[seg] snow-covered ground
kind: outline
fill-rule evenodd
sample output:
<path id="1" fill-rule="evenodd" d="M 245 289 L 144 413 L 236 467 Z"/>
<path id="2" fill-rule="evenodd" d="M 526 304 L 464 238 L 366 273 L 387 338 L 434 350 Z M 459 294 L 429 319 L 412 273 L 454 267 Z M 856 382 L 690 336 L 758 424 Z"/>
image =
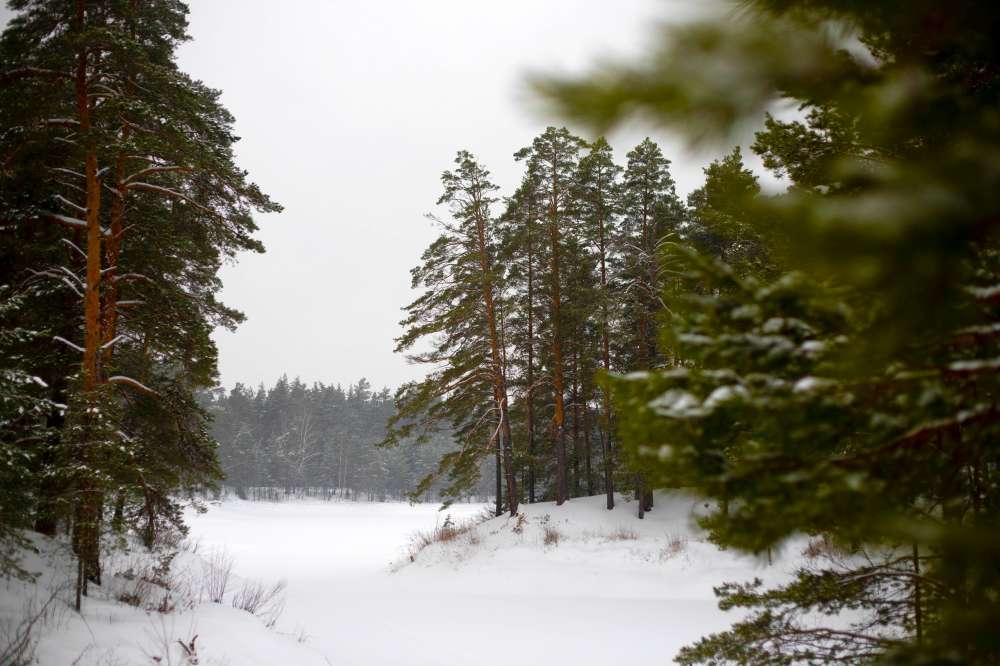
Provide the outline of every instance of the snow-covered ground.
<path id="1" fill-rule="evenodd" d="M 56 588 L 64 591 L 39 629 L 38 662 L 44 665 L 114 666 L 191 664 L 180 644 L 196 637 L 197 664 L 224 666 L 422 666 L 608 664 L 640 659 L 668 664 L 679 647 L 730 625 L 737 617 L 718 610 L 711 588 L 725 581 L 761 578 L 772 584 L 786 578 L 792 567 L 802 564 L 805 540 L 793 540 L 770 566 L 766 560 L 723 551 L 704 541 L 690 519 L 703 505 L 683 494 L 657 494 L 655 508 L 642 522 L 634 516 L 635 503 L 620 502 L 614 511 L 604 510 L 604 497 L 575 499 L 560 508 L 548 503 L 521 507 L 521 518 L 491 518 L 420 549 L 413 546 L 414 533 L 431 534 L 447 520 L 461 527 L 483 514 L 483 506 L 457 505 L 441 513 L 432 505 L 294 501 L 277 504 L 233 500 L 211 505 L 206 514 L 188 513 L 192 545 L 172 560 L 170 614 L 155 612 L 166 591 L 147 587 L 138 609 L 115 600 L 132 593 L 141 578 L 155 578 L 155 560 L 133 547 L 131 554 L 119 551 L 107 562 L 104 585 L 88 599 L 82 617 L 67 608 L 72 566 L 64 545 L 34 535 L 37 552 L 26 557 L 26 569 L 42 573 L 37 586 L 0 580 L 0 633 L 33 602 L 38 608 Z M 255 616 L 232 607 L 232 596 L 248 581 L 287 581 L 284 611 L 276 625 L 268 629 L 264 612 Z M 236 564 L 224 603 L 211 603 L 211 565 L 229 557 Z"/>
<path id="2" fill-rule="evenodd" d="M 232 607 L 231 600 L 247 581 L 232 579 L 223 603 L 212 603 L 207 590 L 209 562 L 197 553 L 182 551 L 171 558 L 170 569 L 155 570 L 165 561 L 136 545 L 128 552 L 117 548 L 104 559 L 103 586 L 93 586 L 80 615 L 72 610 L 74 562 L 67 544 L 32 533 L 30 549 L 23 551 L 21 562 L 24 569 L 37 575 L 34 583 L 0 578 L 0 655 L 23 633 L 24 619 L 35 618 L 32 636 L 34 660 L 29 662 L 47 666 L 269 666 L 284 664 L 299 666 L 323 666 L 329 664 L 317 650 L 292 636 L 267 628 L 261 618 Z M 132 604 L 122 602 L 123 597 L 132 599 Z M 168 583 L 169 592 L 158 583 Z M 162 614 L 156 608 L 172 610 Z M 10 664 L 0 656 L 3 666 Z M 21 658 L 12 663 L 25 663 Z"/>
<path id="3" fill-rule="evenodd" d="M 446 515 L 427 505 L 296 502 L 277 504 L 226 502 L 211 508 L 207 514 L 189 517 L 193 535 L 203 549 L 224 548 L 235 557 L 237 573 L 248 578 L 288 580 L 287 603 L 278 628 L 304 637 L 335 666 L 420 666 L 605 664 L 640 659 L 668 663 L 679 647 L 731 624 L 736 617 L 719 611 L 711 588 L 726 580 L 781 580 L 800 559 L 805 542 L 794 542 L 768 567 L 766 560 L 725 552 L 702 540 L 690 522 L 700 503 L 680 494 L 658 494 L 655 509 L 641 522 L 634 516 L 635 503 L 620 503 L 613 512 L 605 510 L 603 497 L 575 499 L 560 508 L 548 503 L 521 507 L 525 519 L 495 518 L 444 543 L 435 543 L 410 557 L 410 538 L 415 531 L 431 531 Z M 459 505 L 447 510 L 457 524 L 482 512 L 482 506 Z"/>

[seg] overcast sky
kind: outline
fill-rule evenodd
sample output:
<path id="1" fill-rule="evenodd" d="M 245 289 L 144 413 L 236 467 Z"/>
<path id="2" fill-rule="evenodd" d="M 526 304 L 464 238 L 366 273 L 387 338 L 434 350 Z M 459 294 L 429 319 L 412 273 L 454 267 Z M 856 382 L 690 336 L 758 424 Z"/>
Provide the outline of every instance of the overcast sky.
<path id="1" fill-rule="evenodd" d="M 528 71 L 582 72 L 599 57 L 641 55 L 660 21 L 681 19 L 707 0 L 509 0 L 500 3 L 475 0 L 191 0 L 191 41 L 179 50 L 180 68 L 221 91 L 223 103 L 236 117 L 239 162 L 264 190 L 285 207 L 283 214 L 258 217 L 265 255 L 245 255 L 223 271 L 223 301 L 245 312 L 248 321 L 234 333 L 217 332 L 222 385 L 271 383 L 284 372 L 310 382 L 349 383 L 365 375 L 375 386 L 395 386 L 424 372 L 392 353 L 402 307 L 413 299 L 408 272 L 432 237 L 433 227 L 425 218 L 440 194 L 439 176 L 460 148 L 472 151 L 490 170 L 506 195 L 521 178 L 511 155 L 557 119 L 543 116 L 523 88 Z M 678 142 L 653 133 L 673 162 L 672 170 L 683 195 L 700 184 L 706 157 L 685 157 Z M 609 137 L 620 161 L 645 132 L 636 129 Z"/>

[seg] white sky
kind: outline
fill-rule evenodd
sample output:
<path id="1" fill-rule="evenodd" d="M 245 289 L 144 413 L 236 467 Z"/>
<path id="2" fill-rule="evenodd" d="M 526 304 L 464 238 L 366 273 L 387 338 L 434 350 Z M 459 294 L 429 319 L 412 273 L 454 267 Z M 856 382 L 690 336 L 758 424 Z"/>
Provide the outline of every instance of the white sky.
<path id="1" fill-rule="evenodd" d="M 286 207 L 282 214 L 257 217 L 266 255 L 243 255 L 236 265 L 224 268 L 222 301 L 245 312 L 249 320 L 234 333 L 217 332 L 222 385 L 271 383 L 284 372 L 309 382 L 348 383 L 366 375 L 375 386 L 395 386 L 424 372 L 392 353 L 402 307 L 413 299 L 408 276 L 434 231 L 425 218 L 440 194 L 439 177 L 459 149 L 470 149 L 491 170 L 504 195 L 510 193 L 521 177 L 511 155 L 558 118 L 545 117 L 523 87 L 527 71 L 583 71 L 599 57 L 642 54 L 659 21 L 684 18 L 708 0 L 422 0 L 191 0 L 190 30 L 193 41 L 181 47 L 178 62 L 183 70 L 222 91 L 222 102 L 236 116 L 238 162 L 265 191 Z M 652 132 L 674 164 L 672 170 L 683 195 L 699 185 L 709 156 L 685 157 L 678 142 Z M 609 136 L 620 162 L 645 133 L 636 129 Z"/>

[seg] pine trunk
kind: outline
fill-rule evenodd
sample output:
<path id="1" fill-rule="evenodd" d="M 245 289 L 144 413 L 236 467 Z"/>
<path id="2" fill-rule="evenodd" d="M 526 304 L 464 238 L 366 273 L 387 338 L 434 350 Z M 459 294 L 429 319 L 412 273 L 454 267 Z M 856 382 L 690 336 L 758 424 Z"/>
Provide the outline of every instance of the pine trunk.
<path id="1" fill-rule="evenodd" d="M 494 397 L 499 416 L 498 441 L 498 475 L 501 451 L 503 472 L 506 483 L 507 505 L 511 515 L 516 515 L 518 501 L 516 481 L 513 461 L 506 381 L 506 370 L 503 361 L 496 317 L 496 306 L 493 293 L 492 268 L 488 252 L 486 228 L 487 220 L 480 207 L 476 219 L 477 235 L 477 243 L 482 281 L 483 298 L 486 315 L 492 370 Z M 500 515 L 499 482 L 498 476 L 498 515 Z"/>
<path id="2" fill-rule="evenodd" d="M 527 361 L 526 378 L 527 382 L 526 401 L 526 420 L 528 455 L 528 504 L 535 503 L 536 499 L 535 492 L 536 481 L 535 476 L 535 457 L 534 406 L 534 273 L 533 241 L 530 229 L 531 220 L 529 218 L 528 235 L 527 307 Z"/>
<path id="3" fill-rule="evenodd" d="M 553 162 L 549 208 L 550 277 L 551 331 L 552 376 L 554 397 L 554 409 L 551 434 L 556 457 L 556 506 L 563 504 L 568 497 L 567 476 L 567 462 L 564 425 L 565 419 L 564 390 L 565 392 L 564 362 L 561 333 L 560 234 L 558 210 L 558 202 L 560 187 Z"/>
<path id="4" fill-rule="evenodd" d="M 82 141 L 85 148 L 84 167 L 86 194 L 86 269 L 84 303 L 84 349 L 82 369 L 82 403 L 87 409 L 83 431 L 89 431 L 90 407 L 100 382 L 101 310 L 100 292 L 101 266 L 100 185 L 96 150 L 91 127 L 88 75 L 88 54 L 85 46 L 77 54 L 76 72 L 74 76 L 76 107 Z M 87 595 L 87 581 L 99 577 L 99 523 L 98 491 L 91 476 L 91 443 L 87 435 L 83 435 L 79 450 L 78 461 L 82 471 L 76 509 L 76 524 L 78 567 L 75 604 L 77 611 L 81 609 L 83 596 Z M 86 26 L 86 1 L 76 0 L 76 27 L 81 36 Z"/>
<path id="5" fill-rule="evenodd" d="M 611 511 L 614 507 L 613 465 L 611 433 L 611 403 L 606 387 L 602 391 L 603 422 L 600 433 L 603 459 L 603 471 L 606 496 L 606 508 Z M 604 220 L 600 220 L 599 237 L 601 287 L 602 339 L 602 363 L 605 373 L 610 372 L 609 316 L 607 302 L 607 287 L 606 244 Z"/>

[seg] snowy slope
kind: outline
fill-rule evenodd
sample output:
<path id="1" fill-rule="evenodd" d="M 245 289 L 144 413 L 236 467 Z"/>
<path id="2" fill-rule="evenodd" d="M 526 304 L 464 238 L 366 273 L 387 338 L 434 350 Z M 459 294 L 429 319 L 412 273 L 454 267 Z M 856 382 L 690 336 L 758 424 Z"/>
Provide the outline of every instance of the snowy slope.
<path id="1" fill-rule="evenodd" d="M 225 604 L 204 601 L 203 572 L 208 564 L 200 555 L 182 551 L 171 563 L 172 592 L 140 582 L 140 576 L 149 576 L 159 561 L 137 548 L 130 553 L 118 552 L 107 558 L 103 587 L 92 586 L 81 615 L 72 610 L 74 563 L 65 544 L 35 534 L 29 535 L 34 550 L 24 552 L 23 568 L 38 575 L 35 583 L 0 579 L 0 643 L 25 617 L 46 610 L 33 632 L 39 641 L 35 651 L 36 663 L 46 666 L 120 666 L 170 664 L 272 666 L 278 664 L 320 666 L 327 663 L 313 648 L 297 642 L 296 638 L 267 628 L 260 619 L 227 603 L 242 581 L 232 580 Z M 147 599 L 138 608 L 120 601 L 119 597 L 142 590 Z M 190 659 L 178 641 L 190 644 L 194 638 L 194 656 Z M 173 612 L 163 613 L 153 609 L 166 599 Z"/>

